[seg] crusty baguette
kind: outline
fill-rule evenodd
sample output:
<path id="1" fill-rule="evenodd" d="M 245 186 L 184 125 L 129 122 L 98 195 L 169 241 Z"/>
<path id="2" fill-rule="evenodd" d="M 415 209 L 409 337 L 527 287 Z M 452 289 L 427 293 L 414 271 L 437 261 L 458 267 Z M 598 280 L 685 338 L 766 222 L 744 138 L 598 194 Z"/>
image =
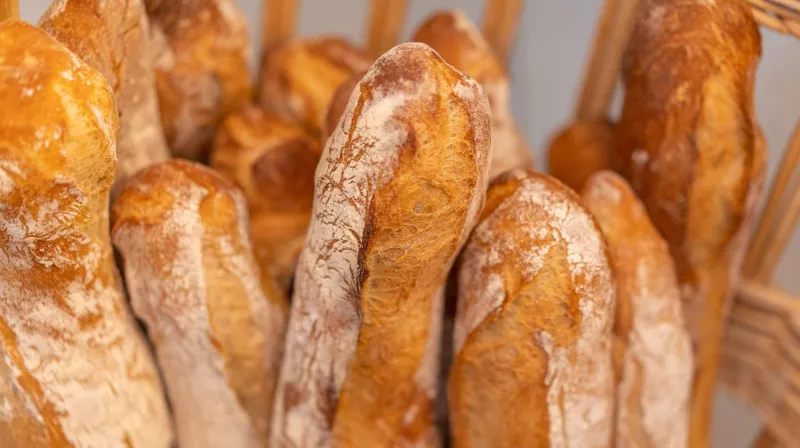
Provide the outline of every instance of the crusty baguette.
<path id="1" fill-rule="evenodd" d="M 555 177 L 577 192 L 581 191 L 584 185 L 591 175 L 603 170 L 619 170 L 619 163 L 615 140 L 615 124 L 605 120 L 595 121 L 576 121 L 558 133 L 552 140 L 549 146 L 548 161 L 549 174 Z"/>
<path id="2" fill-rule="evenodd" d="M 113 89 L 120 114 L 120 128 L 117 143 L 117 168 L 112 193 L 115 194 L 128 178 L 142 168 L 170 158 L 160 118 L 149 46 L 149 23 L 141 0 L 56 0 L 45 13 L 40 22 L 41 28 L 78 55 L 87 63 L 102 74 Z"/>
<path id="3" fill-rule="evenodd" d="M 13 21 L 0 24 L 0 146 L 0 392 L 0 446 L 6 448 L 75 447 L 126 447 L 148 448 L 169 447 L 172 439 L 171 425 L 157 370 L 144 340 L 128 310 L 115 265 L 108 230 L 108 202 L 115 169 L 115 143 L 119 124 L 112 91 L 102 76 L 43 31 L 27 24 Z"/>
<path id="4" fill-rule="evenodd" d="M 126 281 L 134 311 L 146 324 L 162 370 L 175 417 L 179 442 L 182 447 L 267 447 L 274 385 L 277 375 L 287 308 L 279 290 L 266 276 L 262 277 L 253 257 L 248 235 L 246 203 L 240 192 L 219 174 L 193 162 L 175 160 L 147 168 L 133 177 L 115 202 L 113 209 L 113 242 L 124 258 Z"/>
<path id="5" fill-rule="evenodd" d="M 315 201 L 308 238 L 298 266 L 284 362 L 281 370 L 272 433 L 273 446 L 436 446 L 438 437 L 434 427 L 433 402 L 436 390 L 443 291 L 449 267 L 473 225 L 483 203 L 487 177 L 490 130 L 489 104 L 477 84 L 445 63 L 431 48 L 421 44 L 403 44 L 382 55 L 355 89 L 344 116 L 325 149 L 317 170 Z"/>
<path id="6" fill-rule="evenodd" d="M 640 10 L 627 53 L 624 74 L 626 92 L 621 119 L 618 125 L 618 145 L 628 179 L 647 207 L 653 222 L 668 243 L 675 261 L 688 325 L 693 338 L 696 360 L 690 438 L 692 447 L 706 447 L 725 320 L 737 278 L 764 172 L 764 147 L 756 121 L 753 102 L 755 72 L 761 53 L 761 40 L 757 25 L 746 2 L 742 0 L 645 0 Z"/>
<path id="7" fill-rule="evenodd" d="M 144 0 L 151 23 L 155 74 L 161 114 L 167 140 L 174 155 L 195 160 L 203 160 L 210 149 L 213 136 L 224 117 L 249 103 L 252 93 L 252 84 L 248 68 L 251 49 L 244 18 L 232 0 Z"/>
<path id="8" fill-rule="evenodd" d="M 449 63 L 480 83 L 489 101 L 492 113 L 492 150 L 490 168 L 490 179 L 510 169 L 531 167 L 533 162 L 531 149 L 524 140 L 515 123 L 510 110 L 510 97 L 508 76 L 501 63 L 479 29 L 459 10 L 438 12 L 426 20 L 415 33 L 412 41 L 425 43 L 433 48 Z"/>
<path id="9" fill-rule="evenodd" d="M 614 380 L 611 351 L 614 298 L 614 285 L 605 242 L 592 216 L 584 209 L 575 193 L 551 177 L 525 170 L 516 170 L 495 179 L 490 186 L 482 219 L 474 231 L 461 256 L 459 276 L 459 297 L 454 336 L 455 355 L 449 382 L 449 396 L 453 443 L 455 447 L 609 447 L 613 426 Z"/>
<path id="10" fill-rule="evenodd" d="M 241 188 L 248 202 L 250 215 L 250 229 L 255 255 L 263 271 L 277 279 L 284 291 L 289 290 L 298 257 L 305 241 L 305 237 L 310 219 L 314 193 L 314 174 L 321 151 L 318 141 L 308 135 L 301 127 L 283 122 L 273 115 L 254 106 L 226 118 L 217 135 L 211 157 L 211 165 L 232 180 Z"/>
<path id="11" fill-rule="evenodd" d="M 355 73 L 364 72 L 369 68 L 372 61 L 364 52 L 344 39 L 332 36 L 286 41 L 273 48 L 266 49 L 263 56 L 260 70 L 258 100 L 260 105 L 285 120 L 299 123 L 305 127 L 307 131 L 316 137 L 320 135 L 328 106 L 338 86 Z"/>
<path id="12" fill-rule="evenodd" d="M 363 71 L 352 75 L 343 82 L 337 87 L 325 113 L 325 118 L 321 132 L 321 141 L 324 146 L 337 127 L 347 108 L 352 93 L 367 71 Z"/>
<path id="13" fill-rule="evenodd" d="M 643 205 L 623 177 L 608 171 L 601 171 L 591 176 L 587 181 L 582 193 L 584 204 L 595 217 L 607 241 L 616 283 L 616 306 L 614 334 L 622 355 L 617 365 L 618 383 L 617 396 L 615 446 L 619 448 L 685 448 L 688 443 L 689 409 L 693 369 L 693 356 L 690 339 L 682 313 L 679 289 L 673 262 L 666 243 L 652 224 Z"/>

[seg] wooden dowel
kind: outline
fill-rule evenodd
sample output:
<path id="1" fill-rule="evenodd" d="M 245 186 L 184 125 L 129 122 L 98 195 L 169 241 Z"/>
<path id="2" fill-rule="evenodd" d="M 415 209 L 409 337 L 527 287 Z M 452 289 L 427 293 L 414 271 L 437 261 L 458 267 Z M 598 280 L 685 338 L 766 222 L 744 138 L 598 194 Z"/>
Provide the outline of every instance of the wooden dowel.
<path id="1" fill-rule="evenodd" d="M 407 0 L 372 0 L 367 25 L 367 38 L 366 47 L 368 54 L 376 58 L 397 44 L 405 20 L 405 16 L 407 8 Z"/>
<path id="2" fill-rule="evenodd" d="M 487 0 L 484 13 L 483 32 L 487 40 L 494 49 L 500 60 L 507 64 L 510 57 L 511 50 L 516 37 L 518 26 L 522 14 L 523 0 Z"/>
<path id="3" fill-rule="evenodd" d="M 761 279 L 765 282 L 770 282 L 773 276 L 776 267 L 786 249 L 797 226 L 798 218 L 800 218 L 800 181 L 796 181 L 792 185 L 793 194 L 789 201 L 787 210 L 780 219 L 775 228 L 774 234 L 769 247 L 766 252 L 756 272 L 756 278 Z"/>
<path id="4" fill-rule="evenodd" d="M 19 4 L 19 0 L 0 0 L 0 22 L 7 20 L 20 20 Z"/>
<path id="5" fill-rule="evenodd" d="M 609 108 L 620 70 L 622 59 L 634 22 L 640 0 L 606 0 L 596 33 L 588 66 L 586 67 L 583 79 L 583 86 L 574 117 L 579 120 L 591 120 L 604 118 Z"/>
<path id="6" fill-rule="evenodd" d="M 797 7 L 797 0 L 793 0 L 788 2 L 785 0 L 748 0 L 751 5 L 756 8 L 768 13 L 794 20 L 800 20 L 800 11 Z"/>
<path id="7" fill-rule="evenodd" d="M 262 51 L 294 35 L 297 21 L 297 14 L 299 7 L 299 0 L 262 0 L 262 12 L 261 37 Z"/>
<path id="8" fill-rule="evenodd" d="M 784 20 L 768 14 L 761 9 L 753 8 L 753 12 L 754 16 L 759 23 L 778 32 L 793 36 L 800 39 L 800 23 L 795 22 L 788 19 Z"/>
<path id="9" fill-rule="evenodd" d="M 782 216 L 781 212 L 787 187 L 796 173 L 798 164 L 800 164 L 800 121 L 798 121 L 781 162 L 779 171 L 774 180 L 770 189 L 766 206 L 747 254 L 744 266 L 745 276 L 764 282 L 766 278 L 757 276 L 757 272 L 772 274 L 760 268 L 766 252 L 775 245 L 774 230 L 777 222 Z"/>

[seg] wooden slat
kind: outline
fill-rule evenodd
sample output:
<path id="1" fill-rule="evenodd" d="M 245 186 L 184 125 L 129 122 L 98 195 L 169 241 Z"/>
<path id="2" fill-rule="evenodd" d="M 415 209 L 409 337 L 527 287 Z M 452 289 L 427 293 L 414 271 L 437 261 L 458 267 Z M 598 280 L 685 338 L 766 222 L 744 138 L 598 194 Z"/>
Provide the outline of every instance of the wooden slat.
<path id="1" fill-rule="evenodd" d="M 768 197 L 766 206 L 747 254 L 744 270 L 747 277 L 764 282 L 771 276 L 774 266 L 770 266 L 769 269 L 762 269 L 762 265 L 765 255 L 775 245 L 774 232 L 778 221 L 782 220 L 785 215 L 784 199 L 789 185 L 796 176 L 800 162 L 800 121 L 798 121 L 793 135 L 789 143 L 779 166 L 779 171 L 772 184 Z"/>
<path id="2" fill-rule="evenodd" d="M 523 0 L 487 0 L 485 4 L 483 28 L 483 33 L 487 40 L 494 49 L 500 60 L 507 64 L 510 57 L 511 52 L 517 33 L 519 22 L 522 15 Z"/>
<path id="3" fill-rule="evenodd" d="M 724 372 L 721 376 L 726 386 L 738 396 L 755 407 L 770 427 L 770 431 L 764 431 L 753 446 L 772 448 L 782 446 L 778 441 L 789 442 L 790 428 L 800 427 L 800 389 L 796 384 L 800 374 L 800 300 L 776 288 L 754 281 L 743 281 L 740 285 L 739 294 L 732 308 L 723 348 Z"/>
<path id="4" fill-rule="evenodd" d="M 262 0 L 262 8 L 261 37 L 262 51 L 288 38 L 292 37 L 295 33 L 297 19 L 297 15 L 299 8 L 299 0 Z"/>
<path id="5" fill-rule="evenodd" d="M 759 23 L 778 32 L 794 36 L 800 39 L 800 1 L 796 0 L 748 0 L 753 9 L 754 16 Z"/>
<path id="6" fill-rule="evenodd" d="M 773 276 L 774 270 L 788 246 L 797 226 L 798 218 L 800 218 L 800 181 L 795 182 L 792 197 L 788 199 L 788 204 L 783 215 L 782 215 L 775 228 L 775 233 L 770 246 L 765 254 L 760 266 L 756 274 L 760 278 L 764 278 L 769 282 Z"/>
<path id="7" fill-rule="evenodd" d="M 20 16 L 19 9 L 19 0 L 0 0 L 0 21 L 12 19 L 19 20 Z"/>
<path id="8" fill-rule="evenodd" d="M 603 11 L 598 24 L 589 62 L 583 77 L 583 85 L 575 113 L 575 120 L 592 120 L 605 118 L 612 98 L 620 70 L 622 57 L 634 24 L 634 20 L 641 0 L 606 0 Z"/>
<path id="9" fill-rule="evenodd" d="M 398 43 L 404 22 L 407 9 L 407 0 L 371 0 L 370 12 L 368 16 L 366 49 L 370 55 L 376 58 L 378 57 Z"/>

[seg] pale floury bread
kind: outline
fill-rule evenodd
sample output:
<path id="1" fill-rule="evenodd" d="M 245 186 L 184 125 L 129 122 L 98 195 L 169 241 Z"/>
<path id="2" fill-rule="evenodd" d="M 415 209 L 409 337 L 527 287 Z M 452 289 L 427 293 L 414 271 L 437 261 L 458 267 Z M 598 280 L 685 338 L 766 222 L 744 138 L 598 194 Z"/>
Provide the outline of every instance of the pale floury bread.
<path id="1" fill-rule="evenodd" d="M 274 389 L 281 353 L 287 308 L 281 292 L 269 277 L 262 276 L 253 256 L 249 238 L 246 202 L 234 185 L 213 170 L 192 162 L 176 160 L 145 169 L 132 178 L 120 194 L 113 207 L 113 239 L 124 260 L 126 282 L 134 312 L 145 322 L 158 359 L 174 414 L 180 447 L 194 448 L 227 446 L 249 448 L 267 446 Z"/>
<path id="2" fill-rule="evenodd" d="M 481 220 L 473 232 L 460 258 L 457 310 L 454 337 L 454 359 L 449 381 L 449 403 L 454 447 L 513 447 L 530 446 L 574 448 L 605 448 L 611 446 L 615 389 L 612 359 L 612 332 L 614 309 L 614 283 L 605 241 L 593 217 L 583 206 L 575 193 L 552 177 L 526 170 L 507 172 L 491 183 Z"/>
<path id="3" fill-rule="evenodd" d="M 116 165 L 115 144 L 119 123 L 112 90 L 101 75 L 41 30 L 18 21 L 0 24 L 0 158 L 0 398 L 0 446 L 26 448 L 51 447 L 105 447 L 168 448 L 172 442 L 172 428 L 156 367 L 129 311 L 115 265 L 109 234 L 108 204 Z"/>
<path id="4" fill-rule="evenodd" d="M 616 282 L 615 342 L 618 380 L 615 441 L 618 448 L 685 448 L 688 444 L 689 410 L 694 363 L 690 337 L 682 313 L 679 288 L 673 262 L 667 245 L 651 222 L 643 205 L 623 177 L 608 171 L 601 171 L 588 178 L 582 193 L 583 202 L 595 217 L 607 241 Z"/>
<path id="5" fill-rule="evenodd" d="M 298 265 L 286 347 L 275 405 L 272 440 L 275 446 L 437 446 L 438 440 L 433 409 L 436 392 L 444 286 L 449 268 L 472 227 L 483 204 L 488 168 L 490 121 L 488 102 L 477 84 L 444 62 L 431 48 L 422 44 L 403 44 L 382 55 L 354 89 L 347 109 L 323 152 L 316 176 L 315 200 L 309 234 Z"/>

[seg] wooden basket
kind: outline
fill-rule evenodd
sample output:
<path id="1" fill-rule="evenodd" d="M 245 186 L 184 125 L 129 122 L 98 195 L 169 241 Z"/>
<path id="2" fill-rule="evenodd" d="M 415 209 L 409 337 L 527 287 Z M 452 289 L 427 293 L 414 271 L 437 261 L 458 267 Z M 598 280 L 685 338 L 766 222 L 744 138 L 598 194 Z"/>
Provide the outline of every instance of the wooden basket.
<path id="1" fill-rule="evenodd" d="M 723 385 L 758 411 L 768 427 L 756 442 L 757 447 L 800 446 L 800 400 L 800 300 L 770 286 L 774 270 L 797 224 L 800 213 L 800 120 L 780 162 L 780 168 L 767 195 L 767 203 L 746 258 L 741 285 L 733 304 L 726 334 L 720 378 Z M 592 51 L 585 73 L 580 97 L 574 114 L 577 119 L 601 118 L 607 114 L 619 74 L 623 51 L 632 27 L 639 0 L 606 0 L 598 25 Z M 407 0 L 370 0 L 365 47 L 375 57 L 397 44 L 405 18 Z M 508 59 L 524 0 L 486 0 L 482 30 L 503 61 Z M 762 26 L 800 38 L 800 0 L 749 0 L 756 18 Z M 294 35 L 300 0 L 263 0 L 263 30 L 261 36 L 263 48 Z M 18 0 L 0 0 L 0 20 L 19 16 Z"/>

